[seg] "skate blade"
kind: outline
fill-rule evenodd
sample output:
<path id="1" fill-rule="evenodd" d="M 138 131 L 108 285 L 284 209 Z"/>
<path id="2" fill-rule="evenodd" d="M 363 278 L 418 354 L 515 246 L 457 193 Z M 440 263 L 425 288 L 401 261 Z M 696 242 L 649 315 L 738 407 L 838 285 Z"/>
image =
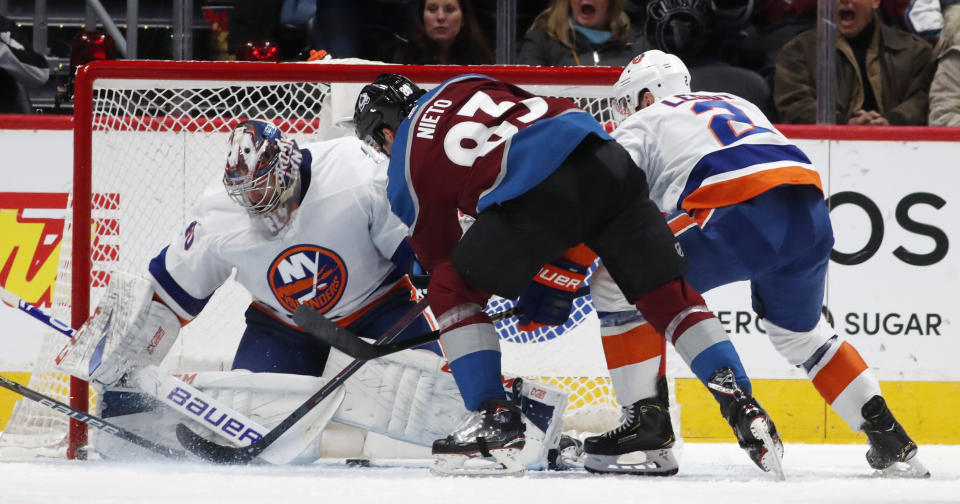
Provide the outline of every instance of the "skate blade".
<path id="1" fill-rule="evenodd" d="M 931 478 L 931 473 L 915 456 L 904 462 L 897 462 L 882 470 L 878 470 L 873 474 L 877 477 L 888 478 L 920 479 Z"/>
<path id="2" fill-rule="evenodd" d="M 588 454 L 584 463 L 584 468 L 588 471 L 594 473 L 627 474 L 646 476 L 671 476 L 678 473 L 678 463 L 671 449 L 664 449 L 634 452 L 620 455 L 606 455 Z"/>
<path id="3" fill-rule="evenodd" d="M 763 471 L 772 472 L 782 481 L 786 479 L 782 464 L 783 448 L 782 444 L 776 442 L 771 435 L 766 419 L 762 417 L 757 417 L 750 423 L 750 430 L 754 437 L 762 442 L 764 447 L 764 453 L 761 458 L 761 463 Z"/>
<path id="4" fill-rule="evenodd" d="M 470 454 L 434 454 L 434 465 L 430 468 L 430 472 L 439 476 L 520 476 L 524 474 L 525 468 L 521 460 L 521 450 L 516 448 L 504 448 L 490 451 L 491 457 L 482 457 L 478 452 Z"/>

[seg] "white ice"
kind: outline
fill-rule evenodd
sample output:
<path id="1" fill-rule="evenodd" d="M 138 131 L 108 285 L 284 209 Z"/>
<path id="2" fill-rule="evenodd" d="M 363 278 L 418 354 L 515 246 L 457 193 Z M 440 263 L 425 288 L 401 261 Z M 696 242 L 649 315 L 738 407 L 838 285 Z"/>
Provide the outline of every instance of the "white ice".
<path id="1" fill-rule="evenodd" d="M 482 478 L 433 476 L 427 471 L 427 461 L 382 461 L 369 468 L 348 468 L 340 460 L 299 467 L 234 467 L 176 463 L 123 464 L 101 461 L 0 462 L 0 504 L 139 504 L 168 503 L 241 504 L 346 503 L 419 504 L 442 503 L 525 504 L 530 503 L 573 504 L 630 502 L 656 504 L 695 503 L 881 503 L 960 503 L 960 446 L 921 446 L 919 455 L 933 475 L 930 479 L 918 480 L 875 478 L 864 460 L 864 445 L 787 445 L 784 462 L 787 480 L 781 483 L 755 467 L 735 444 L 686 443 L 680 456 L 680 473 L 674 477 L 656 478 L 593 475 L 581 472 L 529 472 L 521 477 Z"/>

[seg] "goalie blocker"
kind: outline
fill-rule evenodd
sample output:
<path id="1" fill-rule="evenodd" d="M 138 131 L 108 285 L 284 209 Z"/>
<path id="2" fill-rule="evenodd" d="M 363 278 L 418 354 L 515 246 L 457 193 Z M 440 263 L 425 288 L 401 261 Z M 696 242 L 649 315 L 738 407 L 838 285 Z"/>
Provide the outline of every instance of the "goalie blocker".
<path id="1" fill-rule="evenodd" d="M 311 463 L 332 450 L 385 458 L 392 454 L 369 453 L 363 446 L 363 434 L 352 437 L 341 426 L 326 426 L 329 421 L 382 435 L 420 447 L 427 447 L 454 429 L 468 413 L 451 374 L 445 370 L 445 361 L 434 353 L 421 350 L 411 350 L 367 362 L 342 388 L 316 408 L 324 412 L 304 421 L 310 425 L 280 439 L 291 463 Z M 187 417 L 197 433 L 229 439 L 242 446 L 258 439 L 260 433 L 232 417 L 228 418 L 203 398 L 191 396 L 186 390 L 175 390 L 161 403 L 135 389 L 111 386 L 103 395 L 103 416 L 115 423 L 159 442 L 176 444 L 175 426 Z M 326 378 L 285 374 L 230 371 L 226 372 L 199 372 L 181 376 L 206 395 L 227 406 L 269 431 L 326 382 Z M 521 456 L 526 469 L 547 469 L 550 450 L 558 450 L 563 427 L 562 415 L 566 408 L 567 393 L 553 386 L 533 381 L 523 381 L 521 403 L 527 425 L 527 444 Z M 147 452 L 135 446 L 95 434 L 93 441 L 95 450 L 107 459 L 142 458 Z M 323 375 L 332 376 L 349 363 L 351 358 L 333 349 Z M 427 450 L 401 445 L 399 456 L 429 456 Z M 325 440 L 325 433 L 338 432 L 335 437 Z M 508 379 L 504 385 L 509 389 L 514 381 Z M 261 455 L 267 462 L 276 459 Z"/>

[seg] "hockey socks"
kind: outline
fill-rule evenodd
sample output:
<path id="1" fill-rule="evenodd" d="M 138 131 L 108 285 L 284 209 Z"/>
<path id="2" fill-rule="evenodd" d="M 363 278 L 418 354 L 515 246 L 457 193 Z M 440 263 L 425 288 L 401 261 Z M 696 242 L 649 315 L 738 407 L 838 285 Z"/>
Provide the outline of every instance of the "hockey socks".
<path id="1" fill-rule="evenodd" d="M 690 362 L 690 368 L 701 382 L 709 388 L 710 379 L 719 369 L 728 368 L 732 370 L 738 387 L 748 394 L 752 394 L 752 385 L 745 371 L 732 342 L 728 340 L 718 342 L 699 352 Z M 721 403 L 720 398 L 714 390 L 710 389 L 716 400 Z M 678 346 L 678 352 L 683 353 Z"/>
<path id="2" fill-rule="evenodd" d="M 499 351 L 485 350 L 467 354 L 450 362 L 449 366 L 463 399 L 466 410 L 477 411 L 483 402 L 490 399 L 505 400 L 506 396 L 501 379 L 501 356 Z"/>
<path id="3" fill-rule="evenodd" d="M 711 377 L 717 370 L 728 366 L 734 373 L 738 386 L 747 393 L 751 393 L 752 388 L 738 355 L 721 324 L 709 310 L 701 295 L 681 278 L 672 281 L 654 290 L 640 296 L 635 302 L 636 307 L 656 330 L 672 343 L 677 351 L 704 385 L 708 385 Z"/>

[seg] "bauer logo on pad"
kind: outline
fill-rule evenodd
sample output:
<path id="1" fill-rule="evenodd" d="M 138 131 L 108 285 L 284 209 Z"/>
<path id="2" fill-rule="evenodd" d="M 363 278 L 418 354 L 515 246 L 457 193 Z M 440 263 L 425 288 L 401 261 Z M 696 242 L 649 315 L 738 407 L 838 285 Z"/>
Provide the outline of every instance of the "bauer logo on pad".
<path id="1" fill-rule="evenodd" d="M 325 313 L 337 303 L 343 294 L 347 280 L 347 271 L 343 261 L 336 253 L 326 248 L 305 244 L 293 246 L 281 252 L 268 269 L 268 284 L 275 297 L 283 307 L 292 312 L 301 304 L 306 304 L 319 313 Z"/>

